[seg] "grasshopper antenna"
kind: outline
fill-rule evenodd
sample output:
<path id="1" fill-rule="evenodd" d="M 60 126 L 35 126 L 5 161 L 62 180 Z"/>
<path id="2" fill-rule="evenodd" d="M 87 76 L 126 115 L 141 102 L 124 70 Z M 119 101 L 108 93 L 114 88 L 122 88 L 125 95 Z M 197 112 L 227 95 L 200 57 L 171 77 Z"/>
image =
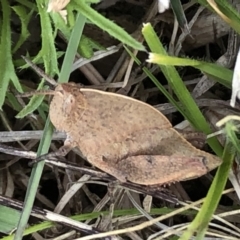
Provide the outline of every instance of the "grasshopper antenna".
<path id="1" fill-rule="evenodd" d="M 22 55 L 21 57 L 23 58 L 26 63 L 30 65 L 30 66 L 39 76 L 43 78 L 49 83 L 53 86 L 55 87 L 57 86 L 57 82 L 52 78 L 45 74 L 45 72 L 41 69 L 39 67 L 26 57 Z"/>
<path id="2" fill-rule="evenodd" d="M 38 75 L 46 80 L 51 85 L 55 87 L 57 86 L 57 82 L 52 78 L 45 74 L 45 72 L 34 64 L 33 62 L 26 57 L 25 56 L 21 56 L 25 61 L 26 63 L 30 65 L 30 66 Z M 57 93 L 53 90 L 47 89 L 48 90 L 31 91 L 31 92 L 16 94 L 16 97 L 30 97 L 36 95 L 54 95 Z"/>

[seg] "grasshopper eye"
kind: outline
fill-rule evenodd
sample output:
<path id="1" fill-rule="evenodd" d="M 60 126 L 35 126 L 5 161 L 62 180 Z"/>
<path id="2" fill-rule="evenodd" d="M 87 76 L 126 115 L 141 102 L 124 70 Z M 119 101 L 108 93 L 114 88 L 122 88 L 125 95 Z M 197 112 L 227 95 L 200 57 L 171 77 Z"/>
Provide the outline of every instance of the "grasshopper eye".
<path id="1" fill-rule="evenodd" d="M 69 115 L 71 112 L 75 103 L 75 99 L 73 95 L 69 95 L 66 99 L 65 98 L 62 106 L 62 109 L 64 114 Z"/>

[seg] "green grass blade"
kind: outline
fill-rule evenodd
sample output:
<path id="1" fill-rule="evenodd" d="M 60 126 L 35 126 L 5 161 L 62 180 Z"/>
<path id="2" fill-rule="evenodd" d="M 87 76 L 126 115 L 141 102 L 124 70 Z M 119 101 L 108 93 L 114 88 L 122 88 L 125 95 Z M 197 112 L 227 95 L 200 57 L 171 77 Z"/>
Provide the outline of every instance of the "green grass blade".
<path id="1" fill-rule="evenodd" d="M 183 107 L 182 111 L 184 111 L 184 116 L 186 116 L 190 123 L 192 123 L 195 128 L 207 134 L 212 133 L 209 125 L 206 121 L 204 117 L 193 99 L 190 94 L 183 82 L 175 68 L 171 66 L 164 66 L 160 65 L 160 67 L 167 80 L 169 84 L 172 88 L 181 103 L 182 103 Z M 151 25 L 149 23 L 144 25 L 142 32 L 146 41 L 152 52 L 158 54 L 167 55 L 165 50 L 158 37 L 154 31 Z M 216 138 L 212 138 L 207 141 L 216 154 L 221 157 L 222 155 L 222 148 Z"/>
<path id="2" fill-rule="evenodd" d="M 223 159 L 224 161 L 222 165 L 219 168 L 210 189 L 202 208 L 194 220 L 191 224 L 186 232 L 182 235 L 181 239 L 189 239 L 197 230 L 199 239 L 203 236 L 205 232 L 209 222 L 219 202 L 221 195 L 226 183 L 228 176 L 228 172 L 231 166 L 233 156 L 229 154 L 229 149 L 225 148 Z M 210 128 L 194 101 L 191 97 L 190 94 L 183 83 L 174 67 L 170 66 L 164 66 L 160 65 L 161 69 L 166 78 L 180 101 L 183 105 L 188 120 L 198 129 L 206 133 L 210 133 Z M 166 55 L 167 54 L 150 24 L 146 24 L 142 30 L 144 37 L 150 48 L 152 52 L 159 54 Z M 209 139 L 208 143 L 218 156 L 222 157 L 222 149 L 220 143 L 215 139 Z"/>
<path id="3" fill-rule="evenodd" d="M 188 24 L 187 21 L 182 5 L 180 0 L 171 0 L 171 6 L 175 16 L 181 29 L 185 32 L 189 32 Z"/>
<path id="4" fill-rule="evenodd" d="M 188 228 L 183 234 L 180 238 L 180 240 L 187 240 L 191 238 L 196 231 L 197 233 L 197 239 L 202 239 L 201 236 L 203 236 L 205 233 L 209 223 L 217 207 L 221 197 L 221 195 L 225 187 L 228 177 L 230 168 L 231 168 L 234 157 L 233 155 L 229 154 L 230 150 L 229 146 L 230 145 L 226 144 L 223 155 L 223 162 L 218 169 L 213 181 L 206 198 L 199 212 Z"/>
<path id="5" fill-rule="evenodd" d="M 34 165 L 29 181 L 29 183 L 26 194 L 25 199 L 23 212 L 22 212 L 18 225 L 14 238 L 16 240 L 21 240 L 29 218 L 31 211 L 33 205 L 40 180 L 44 166 L 44 161 Z M 51 137 L 53 132 L 53 128 L 49 120 L 47 120 L 44 130 L 43 134 L 43 138 L 41 139 L 37 154 L 39 156 L 43 154 L 48 152 L 49 147 L 51 143 Z"/>
<path id="6" fill-rule="evenodd" d="M 73 60 L 74 62 L 75 57 L 79 44 L 83 29 L 85 24 L 86 18 L 84 15 L 80 14 L 78 14 L 75 26 L 72 31 L 71 36 L 69 40 L 68 48 L 65 55 L 61 71 L 59 78 L 59 83 L 67 82 L 69 78 L 72 68 Z"/>
<path id="7" fill-rule="evenodd" d="M 41 162 L 34 166 L 31 174 L 27 191 L 24 204 L 24 209 L 21 216 L 16 233 L 14 237 L 15 240 L 21 240 L 29 218 L 31 211 L 35 198 L 36 193 L 41 176 L 44 165 L 44 162 Z M 59 82 L 66 82 L 69 78 L 71 70 L 71 65 L 75 56 L 82 32 L 82 31 L 78 29 L 82 29 L 85 23 L 85 17 L 78 14 L 75 27 L 72 33 L 64 60 L 63 65 L 61 70 Z M 48 152 L 51 143 L 51 139 L 53 131 L 53 127 L 48 117 L 44 130 L 43 138 L 41 139 L 37 154 L 38 157 L 43 154 Z"/>
<path id="8" fill-rule="evenodd" d="M 83 35 L 82 36 L 79 45 L 78 49 L 78 53 L 83 57 L 85 58 L 89 58 L 93 56 L 93 49 L 104 49 L 100 45 L 96 43 L 91 39 Z M 55 28 L 60 30 L 66 39 L 68 40 L 70 37 L 71 32 L 69 27 L 66 25 L 64 21 L 60 15 L 55 13 L 51 13 L 51 17 L 55 26 Z M 70 13 L 71 16 L 72 11 L 71 12 L 69 9 L 68 14 Z M 75 18 L 74 20 L 70 20 L 74 22 L 75 22 Z"/>
<path id="9" fill-rule="evenodd" d="M 11 48 L 11 34 L 10 19 L 11 9 L 8 1 L 6 0 L 2 0 L 1 2 L 3 15 L 2 16 L 2 26 L 0 36 L 1 40 L 0 47 L 0 96 L 0 109 L 1 109 L 4 102 L 7 90 L 10 80 L 11 80 L 15 87 L 19 92 L 22 92 L 22 89 L 17 76 L 16 77 L 14 66 L 12 61 Z"/>
<path id="10" fill-rule="evenodd" d="M 84 15 L 87 18 L 93 23 L 97 26 L 105 31 L 106 31 L 112 36 L 117 39 L 121 42 L 135 49 L 145 51 L 145 47 L 139 42 L 136 40 L 123 29 L 113 22 L 107 19 L 100 14 L 89 6 L 88 4 L 83 1 L 78 1 L 74 0 L 74 8 Z"/>
<path id="11" fill-rule="evenodd" d="M 233 71 L 219 65 L 212 63 L 205 62 L 187 58 L 183 58 L 167 56 L 163 54 L 159 54 L 152 53 L 149 57 L 149 62 L 167 66 L 190 66 L 200 70 L 206 74 L 211 76 L 215 78 L 215 80 L 219 80 L 217 81 L 231 90 L 231 84 L 233 75 Z"/>
<path id="12" fill-rule="evenodd" d="M 240 15 L 237 9 L 233 8 L 233 6 L 228 2 L 230 1 L 222 0 L 217 0 L 219 1 L 215 1 L 217 5 L 220 10 L 228 19 L 227 22 L 225 18 L 222 19 L 225 20 L 229 26 L 233 28 L 239 35 L 240 33 Z M 208 3 L 206 0 L 198 0 L 198 4 L 199 3 L 204 6 L 205 6 L 210 10 L 218 14 Z"/>

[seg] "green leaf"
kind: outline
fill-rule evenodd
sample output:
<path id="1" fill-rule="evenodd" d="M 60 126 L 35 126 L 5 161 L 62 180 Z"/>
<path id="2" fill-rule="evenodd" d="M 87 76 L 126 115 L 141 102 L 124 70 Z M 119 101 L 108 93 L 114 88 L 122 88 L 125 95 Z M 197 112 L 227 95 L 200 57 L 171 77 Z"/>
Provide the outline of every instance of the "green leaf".
<path id="1" fill-rule="evenodd" d="M 40 17 L 41 28 L 42 30 L 41 34 L 42 38 L 42 48 L 41 50 L 36 57 L 36 59 L 40 58 L 44 58 L 43 59 L 45 70 L 45 72 L 51 76 L 52 76 L 57 73 L 58 75 L 59 73 L 57 58 L 57 53 L 55 48 L 53 31 L 50 18 L 48 13 L 47 13 L 45 8 L 43 8 L 41 4 L 37 0 L 37 4 Z"/>
<path id="2" fill-rule="evenodd" d="M 9 234 L 16 229 L 18 221 L 19 221 L 20 216 L 20 212 L 17 210 L 15 210 L 15 209 L 0 205 L 0 210 L 1 214 L 0 215 L 0 232 L 5 234 Z"/>
<path id="3" fill-rule="evenodd" d="M 81 56 L 88 59 L 92 57 L 94 53 L 93 50 L 92 46 L 91 45 L 91 41 L 90 43 L 89 38 L 87 38 L 83 36 L 82 35 L 78 49 L 80 54 L 81 54 Z"/>
<path id="4" fill-rule="evenodd" d="M 27 15 L 27 12 L 25 8 L 22 6 L 18 5 L 13 7 L 12 8 L 19 17 L 19 18 L 21 22 L 21 31 L 19 39 L 14 48 L 12 51 L 14 54 L 26 40 L 29 36 L 30 34 L 27 28 L 28 25 L 33 12 L 33 10 L 28 13 Z"/>
<path id="5" fill-rule="evenodd" d="M 22 107 L 19 103 L 16 98 L 11 92 L 7 92 L 6 97 L 6 104 L 10 105 L 14 110 L 18 112 L 21 111 Z"/>
<path id="6" fill-rule="evenodd" d="M 36 95 L 32 97 L 27 105 L 14 117 L 19 118 L 21 118 L 19 119 L 23 118 L 37 109 L 41 104 L 45 96 L 43 95 Z M 39 85 L 37 89 L 38 90 L 42 89 L 45 82 L 45 81 L 43 78 Z M 44 89 L 46 89 L 45 87 Z"/>
<path id="7" fill-rule="evenodd" d="M 3 13 L 2 22 L 2 26 L 0 35 L 1 39 L 0 50 L 0 99 L 0 109 L 1 109 L 4 102 L 7 90 L 9 83 L 10 79 L 12 81 L 16 89 L 20 92 L 22 92 L 22 89 L 18 79 L 15 73 L 14 64 L 13 66 L 11 51 L 11 32 L 10 21 L 11 9 L 8 1 L 7 0 L 3 0 L 1 1 Z"/>

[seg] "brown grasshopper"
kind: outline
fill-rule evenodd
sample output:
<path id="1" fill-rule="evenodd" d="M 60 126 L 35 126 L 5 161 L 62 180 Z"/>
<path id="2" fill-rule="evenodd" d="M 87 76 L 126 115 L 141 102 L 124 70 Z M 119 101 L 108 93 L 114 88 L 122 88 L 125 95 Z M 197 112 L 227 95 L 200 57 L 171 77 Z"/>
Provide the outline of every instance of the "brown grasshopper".
<path id="1" fill-rule="evenodd" d="M 105 172 L 113 176 L 122 182 L 128 181 L 139 184 L 148 185 L 159 185 L 196 178 L 201 176 L 220 165 L 221 161 L 218 157 L 195 148 L 175 130 L 165 116 L 151 106 L 145 103 L 132 98 L 117 94 L 86 88 L 80 88 L 76 83 L 64 83 L 57 85 L 55 90 L 50 93 L 54 95 L 50 105 L 50 110 L 49 112 L 51 121 L 57 130 L 66 132 L 67 138 L 63 145 L 55 155 L 65 155 L 73 148 L 78 147 L 82 153 L 91 164 Z"/>

